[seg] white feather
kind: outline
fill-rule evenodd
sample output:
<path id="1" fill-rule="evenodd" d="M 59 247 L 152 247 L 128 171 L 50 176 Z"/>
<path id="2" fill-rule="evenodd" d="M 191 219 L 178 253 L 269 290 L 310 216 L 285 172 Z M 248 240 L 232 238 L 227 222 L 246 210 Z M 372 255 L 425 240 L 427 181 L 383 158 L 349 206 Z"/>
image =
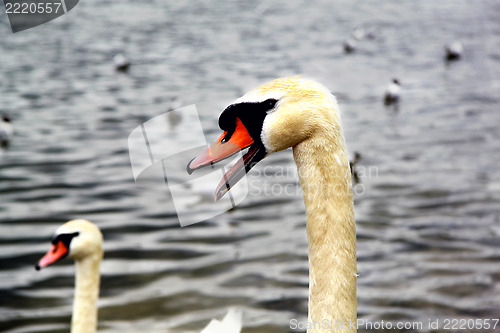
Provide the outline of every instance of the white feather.
<path id="1" fill-rule="evenodd" d="M 230 309 L 222 321 L 216 319 L 212 319 L 210 323 L 205 327 L 201 333 L 240 333 L 242 326 L 242 315 L 241 311 L 234 309 Z"/>

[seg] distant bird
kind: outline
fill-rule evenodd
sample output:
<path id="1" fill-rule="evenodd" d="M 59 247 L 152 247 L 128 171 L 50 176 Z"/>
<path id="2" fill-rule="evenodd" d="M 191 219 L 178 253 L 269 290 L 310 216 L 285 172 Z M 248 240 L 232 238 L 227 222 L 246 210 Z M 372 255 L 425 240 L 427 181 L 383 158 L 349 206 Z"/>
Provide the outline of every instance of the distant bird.
<path id="1" fill-rule="evenodd" d="M 359 40 L 357 41 L 361 40 L 366 37 L 366 32 L 364 28 L 360 27 L 355 27 L 352 32 L 352 37 L 353 35 L 354 39 Z"/>
<path id="2" fill-rule="evenodd" d="M 355 40 L 359 41 L 363 39 L 369 39 L 371 40 L 376 38 L 376 29 L 374 28 L 365 29 L 361 27 L 355 27 L 352 32 L 352 36 Z"/>
<path id="3" fill-rule="evenodd" d="M 445 45 L 446 60 L 451 61 L 460 59 L 462 57 L 464 49 L 463 48 L 463 44 L 459 41 L 455 41 L 453 42 Z"/>
<path id="4" fill-rule="evenodd" d="M 123 72 L 126 72 L 129 68 L 131 64 L 130 60 L 127 58 L 122 54 L 118 54 L 113 58 L 115 69 L 115 70 Z"/>
<path id="5" fill-rule="evenodd" d="M 359 183 L 360 177 L 359 178 L 359 173 L 357 172 L 356 167 L 357 163 L 361 160 L 361 155 L 359 152 L 355 152 L 354 155 L 353 159 L 349 161 L 352 176 L 355 184 Z"/>
<path id="6" fill-rule="evenodd" d="M 371 40 L 376 38 L 376 29 L 374 28 L 372 28 L 367 31 L 366 32 L 365 36 L 366 38 Z"/>
<path id="7" fill-rule="evenodd" d="M 52 247 L 39 261 L 34 269 L 39 270 L 64 258 L 69 257 L 75 260 L 76 266 L 75 289 L 71 329 L 71 333 L 95 333 L 97 328 L 97 302 L 100 286 L 100 266 L 103 255 L 103 237 L 99 228 L 91 222 L 83 219 L 77 219 L 65 223 L 57 229 L 52 240 Z M 240 333 L 242 324 L 240 312 L 231 308 L 222 322 L 213 319 L 201 333 Z"/>
<path id="8" fill-rule="evenodd" d="M 0 146 L 3 147 L 7 147 L 14 133 L 14 129 L 9 117 L 7 115 L 3 115 L 1 116 L 0 125 Z"/>
<path id="9" fill-rule="evenodd" d="M 352 39 L 348 39 L 344 41 L 343 46 L 344 52 L 348 54 L 354 52 L 356 49 L 357 44 L 355 40 Z"/>
<path id="10" fill-rule="evenodd" d="M 388 105 L 398 102 L 400 98 L 401 87 L 400 83 L 398 79 L 393 79 L 391 83 L 387 86 L 384 97 L 384 102 L 387 106 Z"/>

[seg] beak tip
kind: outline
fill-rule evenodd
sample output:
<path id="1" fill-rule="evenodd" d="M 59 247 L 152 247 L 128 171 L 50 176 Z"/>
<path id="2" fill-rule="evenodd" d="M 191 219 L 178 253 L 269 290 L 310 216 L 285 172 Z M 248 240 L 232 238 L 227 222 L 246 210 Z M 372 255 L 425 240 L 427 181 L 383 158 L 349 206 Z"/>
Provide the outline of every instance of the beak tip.
<path id="1" fill-rule="evenodd" d="M 39 271 L 41 268 L 39 264 L 36 264 L 35 266 L 35 270 Z"/>
<path id="2" fill-rule="evenodd" d="M 218 202 L 228 191 L 229 193 L 230 188 L 227 183 L 224 183 L 225 186 L 221 187 L 221 186 L 218 187 L 215 193 L 215 198 L 214 196 L 215 202 Z"/>
<path id="3" fill-rule="evenodd" d="M 187 164 L 186 169 L 187 172 L 190 176 L 194 171 L 196 169 L 191 168 L 191 165 L 194 160 L 196 157 L 194 158 Z"/>

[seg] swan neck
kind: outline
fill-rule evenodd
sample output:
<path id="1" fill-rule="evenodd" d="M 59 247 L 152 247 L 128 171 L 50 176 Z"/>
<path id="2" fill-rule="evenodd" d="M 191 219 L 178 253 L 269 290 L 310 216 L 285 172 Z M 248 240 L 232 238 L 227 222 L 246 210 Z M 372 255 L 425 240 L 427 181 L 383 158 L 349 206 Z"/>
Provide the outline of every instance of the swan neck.
<path id="1" fill-rule="evenodd" d="M 350 167 L 342 131 L 339 126 L 332 125 L 333 128 L 327 128 L 294 147 L 294 156 L 297 166 L 307 214 L 307 231 L 309 255 L 309 310 L 308 317 L 309 333 L 344 332 L 356 332 L 355 326 L 357 317 L 356 282 L 356 236 Z"/>
<path id="2" fill-rule="evenodd" d="M 99 295 L 100 277 L 100 265 L 102 257 L 102 252 L 98 253 L 95 253 L 76 262 L 75 294 L 71 329 L 71 333 L 95 333 L 97 329 L 97 300 Z"/>

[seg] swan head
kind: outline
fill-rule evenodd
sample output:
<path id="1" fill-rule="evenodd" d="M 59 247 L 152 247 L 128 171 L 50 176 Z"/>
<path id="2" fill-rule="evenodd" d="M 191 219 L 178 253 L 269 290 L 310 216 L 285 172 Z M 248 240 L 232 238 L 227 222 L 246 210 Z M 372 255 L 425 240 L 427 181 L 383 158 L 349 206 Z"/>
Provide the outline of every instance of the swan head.
<path id="1" fill-rule="evenodd" d="M 219 139 L 204 152 L 190 161 L 187 167 L 188 173 L 205 166 L 211 165 L 231 156 L 241 150 L 248 148 L 248 152 L 244 155 L 242 163 L 236 163 L 226 174 L 216 190 L 216 201 L 220 198 L 257 163 L 271 153 L 293 147 L 313 136 L 316 131 L 331 127 L 332 122 L 340 122 L 336 99 L 326 87 L 314 81 L 297 76 L 281 78 L 268 82 L 252 90 L 228 106 L 221 114 L 219 118 L 219 126 L 223 132 Z"/>
<path id="2" fill-rule="evenodd" d="M 102 256 L 102 249 L 103 237 L 99 228 L 91 222 L 82 219 L 78 219 L 67 222 L 58 228 L 55 232 L 52 241 L 52 247 L 42 259 L 38 263 L 35 267 L 38 270 L 62 259 L 68 256 L 73 259 L 78 261 L 95 255 Z"/>

